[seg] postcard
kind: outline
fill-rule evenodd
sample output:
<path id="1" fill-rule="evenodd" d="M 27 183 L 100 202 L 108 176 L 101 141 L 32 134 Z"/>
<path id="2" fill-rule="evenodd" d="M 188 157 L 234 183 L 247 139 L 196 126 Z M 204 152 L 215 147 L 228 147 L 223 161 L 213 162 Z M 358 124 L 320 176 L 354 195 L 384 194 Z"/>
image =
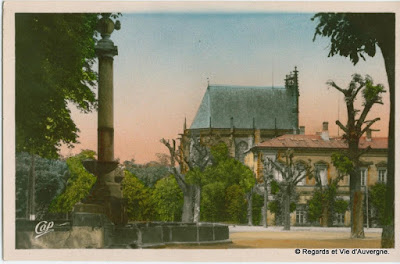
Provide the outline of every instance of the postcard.
<path id="1" fill-rule="evenodd" d="M 396 2 L 256 2 L 237 1 L 81 2 L 4 1 L 3 22 L 3 202 L 4 260 L 103 261 L 195 261 L 199 262 L 362 261 L 391 262 L 400 260 L 398 240 L 398 183 L 394 176 L 399 174 L 396 138 L 397 119 L 395 89 L 399 8 Z"/>

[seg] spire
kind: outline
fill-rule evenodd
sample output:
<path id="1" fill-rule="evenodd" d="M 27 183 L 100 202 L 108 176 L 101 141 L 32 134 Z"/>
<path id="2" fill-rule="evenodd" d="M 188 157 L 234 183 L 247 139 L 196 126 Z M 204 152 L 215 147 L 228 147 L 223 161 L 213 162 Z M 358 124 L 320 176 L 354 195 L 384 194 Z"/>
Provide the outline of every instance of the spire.
<path id="1" fill-rule="evenodd" d="M 185 117 L 184 122 L 184 124 L 183 128 L 184 132 L 185 132 L 187 128 L 186 117 Z"/>

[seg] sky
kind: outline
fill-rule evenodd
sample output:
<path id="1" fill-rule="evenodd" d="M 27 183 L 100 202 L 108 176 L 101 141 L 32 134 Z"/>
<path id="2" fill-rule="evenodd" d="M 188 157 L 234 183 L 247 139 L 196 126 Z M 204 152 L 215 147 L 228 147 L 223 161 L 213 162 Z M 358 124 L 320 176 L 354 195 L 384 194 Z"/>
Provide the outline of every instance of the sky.
<path id="1" fill-rule="evenodd" d="M 314 134 L 322 129 L 322 122 L 328 121 L 330 135 L 338 136 L 338 128 L 335 123 L 338 118 L 342 123 L 346 122 L 346 110 L 342 94 L 326 85 L 327 80 L 333 80 L 341 87 L 347 87 L 353 73 L 369 74 L 376 83 L 381 83 L 388 91 L 388 85 L 382 55 L 379 48 L 374 58 L 368 57 L 354 66 L 348 58 L 339 56 L 329 57 L 329 39 L 319 37 L 313 42 L 314 33 L 317 22 L 311 21 L 312 13 L 248 13 L 236 11 L 235 13 L 180 13 L 176 12 L 150 13 L 123 13 L 119 19 L 121 23 L 121 30 L 112 32 L 111 38 L 118 47 L 118 56 L 114 57 L 114 126 L 115 156 L 121 161 L 134 159 L 138 163 L 145 163 L 156 159 L 156 153 L 167 153 L 166 147 L 159 142 L 161 138 L 170 139 L 177 138 L 182 131 L 185 117 L 189 128 L 200 104 L 208 83 L 215 84 L 283 87 L 285 75 L 297 68 L 299 72 L 299 124 L 305 126 L 306 134 Z M 65 156 L 79 153 L 81 149 L 90 149 L 97 150 L 97 113 L 83 114 L 71 105 L 72 117 L 80 130 L 79 144 L 73 149 L 62 148 L 61 154 Z M 372 128 L 381 129 L 372 136 L 387 136 L 389 111 L 389 96 L 387 92 L 383 97 L 384 105 L 375 105 L 368 118 L 380 117 L 382 119 Z M 361 106 L 361 98 L 357 103 Z"/>

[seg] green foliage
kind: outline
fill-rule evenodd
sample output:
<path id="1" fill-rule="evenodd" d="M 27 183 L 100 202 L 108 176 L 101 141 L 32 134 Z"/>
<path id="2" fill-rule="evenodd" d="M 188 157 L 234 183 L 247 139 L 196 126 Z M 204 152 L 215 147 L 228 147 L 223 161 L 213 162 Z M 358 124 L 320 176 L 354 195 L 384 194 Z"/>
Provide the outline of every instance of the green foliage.
<path id="1" fill-rule="evenodd" d="M 388 13 L 372 13 L 368 14 L 364 13 L 318 13 L 311 19 L 320 21 L 319 22 L 315 30 L 314 41 L 318 35 L 330 38 L 330 49 L 329 56 L 333 56 L 339 54 L 340 56 L 349 57 L 351 61 L 356 65 L 360 57 L 365 60 L 364 54 L 373 57 L 376 53 L 376 47 L 377 43 L 383 49 L 393 41 L 395 20 L 394 14 Z"/>
<path id="2" fill-rule="evenodd" d="M 280 225 L 283 220 L 284 216 L 284 204 L 283 206 L 284 199 L 282 191 L 280 191 L 281 189 L 280 184 L 276 182 L 278 187 L 277 188 L 278 191 L 273 195 L 274 199 L 274 200 L 268 203 L 268 208 L 270 212 L 275 214 L 275 223 L 276 225 Z M 291 198 L 289 210 L 290 210 L 290 214 L 296 210 L 296 202 L 298 198 L 298 195 L 293 194 Z"/>
<path id="3" fill-rule="evenodd" d="M 122 182 L 123 192 L 124 198 L 128 199 L 127 200 L 127 212 L 129 220 L 140 221 L 147 221 L 154 220 L 155 211 L 154 210 L 154 203 L 152 197 L 152 190 L 144 185 L 135 175 L 125 170 L 124 173 L 124 178 Z"/>
<path id="4" fill-rule="evenodd" d="M 219 143 L 219 144 L 212 146 L 210 151 L 212 157 L 213 163 L 217 164 L 218 163 L 224 161 L 229 158 L 229 153 L 227 145 L 224 143 Z"/>
<path id="5" fill-rule="evenodd" d="M 279 214 L 280 210 L 280 205 L 278 201 L 274 200 L 268 203 L 268 208 L 270 212 L 275 214 Z"/>
<path id="6" fill-rule="evenodd" d="M 253 193 L 252 211 L 253 219 L 252 217 L 253 223 L 253 225 L 260 225 L 262 217 L 261 213 L 261 209 L 263 206 L 264 202 L 264 198 L 263 196 L 256 193 Z"/>
<path id="7" fill-rule="evenodd" d="M 318 222 L 322 215 L 323 205 L 322 201 L 323 199 L 323 194 L 319 189 L 315 189 L 313 195 L 311 199 L 307 201 L 307 219 L 311 222 Z"/>
<path id="8" fill-rule="evenodd" d="M 322 188 L 315 188 L 313 194 L 312 198 L 307 202 L 307 217 L 310 222 L 318 222 L 321 217 L 322 217 L 324 208 L 327 207 L 328 213 L 328 224 L 332 225 L 336 213 L 345 213 L 348 209 L 349 203 L 340 198 L 337 198 L 337 183 L 329 182 L 327 186 Z"/>
<path id="9" fill-rule="evenodd" d="M 344 175 L 349 174 L 353 169 L 353 164 L 351 160 L 343 153 L 339 152 L 334 152 L 331 156 L 332 163 L 339 172 L 340 173 Z"/>
<path id="10" fill-rule="evenodd" d="M 374 101 L 378 101 L 377 102 L 382 100 L 381 94 L 386 92 L 383 85 L 381 84 L 373 85 L 372 79 L 368 79 L 367 81 L 366 79 L 366 84 L 365 89 L 362 90 L 362 94 L 364 99 L 364 105 L 368 102 Z"/>
<path id="11" fill-rule="evenodd" d="M 246 206 L 245 193 L 249 192 L 255 184 L 255 178 L 252 171 L 249 168 L 233 158 L 229 157 L 228 148 L 223 142 L 211 148 L 211 153 L 213 160 L 213 165 L 208 167 L 202 172 L 197 169 L 190 171 L 186 174 L 186 178 L 189 183 L 202 185 L 201 215 L 202 221 L 225 221 L 238 223 L 243 222 L 246 217 Z"/>
<path id="12" fill-rule="evenodd" d="M 79 130 L 71 118 L 68 102 L 72 103 L 84 112 L 90 112 L 95 106 L 96 99 L 93 90 L 96 84 L 97 76 L 92 67 L 95 60 L 95 30 L 98 18 L 96 14 L 90 14 L 20 13 L 15 15 L 16 21 L 16 41 L 15 45 L 16 57 L 16 147 L 17 151 L 23 151 L 37 154 L 43 157 L 54 158 L 58 157 L 58 151 L 62 142 L 72 147 L 72 144 L 77 142 L 77 134 Z"/>
<path id="13" fill-rule="evenodd" d="M 165 177 L 169 176 L 169 172 L 168 167 L 161 164 L 157 162 L 150 162 L 144 165 L 135 164 L 133 160 L 131 161 L 124 161 L 124 165 L 126 170 L 127 170 L 133 174 L 139 179 L 148 187 L 154 187 L 155 183 L 159 180 Z"/>
<path id="14" fill-rule="evenodd" d="M 201 210 L 201 217 L 202 221 L 219 222 L 226 220 L 225 203 L 225 191 L 226 187 L 225 187 L 224 183 L 219 182 L 216 182 L 205 185 L 202 189 Z"/>
<path id="15" fill-rule="evenodd" d="M 228 219 L 234 222 L 235 223 L 244 223 L 246 220 L 246 201 L 242 198 L 244 198 L 245 194 L 243 190 L 239 185 L 235 184 L 230 186 L 226 189 L 226 197 L 225 201 L 226 205 L 226 211 Z"/>
<path id="16" fill-rule="evenodd" d="M 348 210 L 349 204 L 348 202 L 342 199 L 337 199 L 336 198 L 335 203 L 334 211 L 337 213 L 343 214 Z"/>
<path id="17" fill-rule="evenodd" d="M 193 169 L 188 171 L 186 174 L 185 178 L 186 182 L 193 185 L 197 185 L 202 186 L 203 184 L 201 183 L 205 182 L 209 182 L 204 178 L 208 176 L 206 175 L 201 170 L 197 167 Z"/>
<path id="18" fill-rule="evenodd" d="M 48 160 L 35 155 L 35 210 L 37 219 L 42 219 L 48 215 L 48 208 L 52 200 L 63 190 L 67 175 L 68 175 L 68 169 L 65 161 L 61 160 Z M 16 176 L 15 180 L 16 188 L 16 218 L 22 218 L 26 216 L 28 193 L 28 180 L 31 163 L 31 156 L 27 153 L 16 153 Z"/>
<path id="19" fill-rule="evenodd" d="M 375 213 L 374 214 L 375 216 L 373 220 L 377 222 L 379 226 L 383 226 L 385 224 L 384 211 L 386 204 L 386 196 L 387 188 L 386 184 L 382 183 L 377 183 L 371 187 L 369 191 L 369 201 L 372 208 Z"/>
<path id="20" fill-rule="evenodd" d="M 276 195 L 280 190 L 280 188 L 279 183 L 275 180 L 271 180 L 270 185 L 271 189 L 271 193 L 272 195 Z"/>
<path id="21" fill-rule="evenodd" d="M 172 175 L 158 181 L 155 185 L 153 193 L 153 199 L 155 206 L 155 210 L 159 217 L 160 221 L 179 221 L 182 213 L 183 200 L 183 196 L 182 192 L 177 183 L 174 177 Z"/>
<path id="22" fill-rule="evenodd" d="M 293 213 L 296 209 L 296 203 L 295 202 L 291 202 L 290 205 L 290 213 Z"/>
<path id="23" fill-rule="evenodd" d="M 69 176 L 66 188 L 56 199 L 52 201 L 50 208 L 50 212 L 55 212 L 64 213 L 72 211 L 73 207 L 76 203 L 80 201 L 88 195 L 92 187 L 96 181 L 96 177 L 87 171 L 83 166 L 82 161 L 89 159 L 94 159 L 95 152 L 90 150 L 83 150 L 82 152 L 74 156 L 68 158 L 66 162 L 68 167 L 69 172 Z"/>

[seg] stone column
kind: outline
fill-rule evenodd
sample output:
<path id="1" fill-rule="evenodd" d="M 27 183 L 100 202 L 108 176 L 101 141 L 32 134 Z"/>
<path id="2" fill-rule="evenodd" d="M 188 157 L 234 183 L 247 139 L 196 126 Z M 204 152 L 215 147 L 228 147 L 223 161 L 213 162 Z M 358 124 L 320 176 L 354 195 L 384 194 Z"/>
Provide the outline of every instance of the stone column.
<path id="1" fill-rule="evenodd" d="M 101 33 L 102 38 L 96 45 L 95 50 L 99 60 L 98 104 L 98 161 L 85 161 L 84 165 L 87 170 L 97 176 L 97 181 L 90 194 L 84 202 L 84 203 L 74 207 L 74 212 L 80 212 L 101 213 L 107 215 L 110 220 L 116 224 L 123 224 L 127 222 L 124 203 L 120 184 L 116 180 L 114 172 L 118 165 L 114 158 L 114 139 L 113 116 L 113 57 L 118 54 L 118 50 L 110 38 L 111 33 L 115 30 L 120 28 L 119 21 L 113 22 L 110 18 L 110 14 L 103 14 L 99 22 L 97 30 Z"/>

